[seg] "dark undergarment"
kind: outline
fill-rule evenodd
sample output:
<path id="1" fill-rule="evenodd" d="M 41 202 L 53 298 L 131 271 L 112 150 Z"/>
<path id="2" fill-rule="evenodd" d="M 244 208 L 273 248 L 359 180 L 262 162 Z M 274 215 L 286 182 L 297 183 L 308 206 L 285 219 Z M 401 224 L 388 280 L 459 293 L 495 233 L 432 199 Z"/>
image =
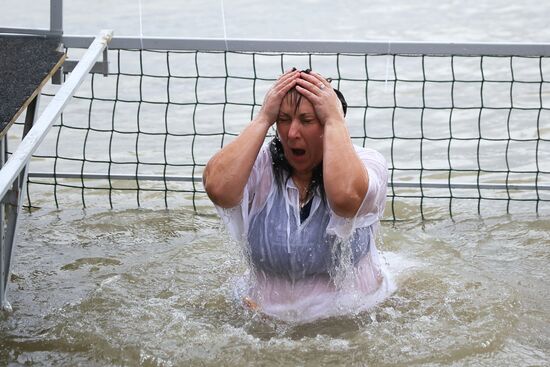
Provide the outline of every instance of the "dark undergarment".
<path id="1" fill-rule="evenodd" d="M 312 206 L 313 198 L 309 198 L 311 199 L 300 209 L 300 222 L 302 223 L 309 217 L 310 211 Z"/>

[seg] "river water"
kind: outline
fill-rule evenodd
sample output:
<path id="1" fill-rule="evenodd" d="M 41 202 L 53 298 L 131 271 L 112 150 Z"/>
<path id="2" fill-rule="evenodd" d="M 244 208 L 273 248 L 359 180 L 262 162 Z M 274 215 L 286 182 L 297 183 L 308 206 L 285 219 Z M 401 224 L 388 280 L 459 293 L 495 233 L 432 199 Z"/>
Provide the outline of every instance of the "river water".
<path id="1" fill-rule="evenodd" d="M 156 366 L 260 365 L 455 366 L 550 366 L 550 269 L 550 221 L 547 215 L 534 213 L 531 207 L 506 214 L 501 204 L 478 215 L 475 203 L 453 205 L 453 218 L 432 202 L 424 210 L 440 214 L 424 222 L 417 217 L 396 222 L 383 222 L 379 247 L 397 285 L 397 291 L 373 311 L 299 325 L 268 319 L 243 309 L 233 298 L 234 283 L 246 268 L 237 246 L 229 240 L 212 208 L 202 201 L 197 212 L 188 207 L 169 209 L 117 209 L 66 207 L 56 210 L 50 192 L 32 193 L 41 208 L 22 214 L 8 295 L 14 312 L 0 314 L 0 365 L 133 365 Z M 272 2 L 224 1 L 226 31 L 222 26 L 221 1 L 180 3 L 166 0 L 142 4 L 142 33 L 146 36 L 197 37 L 267 38 L 444 41 L 548 42 L 550 35 L 547 19 L 550 3 L 498 1 L 410 1 L 328 2 L 309 0 Z M 140 35 L 139 1 L 65 2 L 65 29 L 67 34 L 96 34 L 98 28 L 114 28 L 118 35 Z M 47 27 L 47 2 L 9 1 L 0 14 L 0 25 Z M 79 192 L 60 190 L 70 201 L 79 202 Z M 414 213 L 418 208 L 397 202 L 398 211 Z"/>
<path id="2" fill-rule="evenodd" d="M 398 291 L 371 312 L 299 325 L 268 320 L 244 310 L 232 297 L 235 279 L 245 270 L 237 249 L 219 229 L 219 219 L 214 215 L 197 215 L 188 210 L 154 210 L 86 211 L 76 210 L 55 211 L 39 210 L 23 217 L 9 296 L 15 311 L 2 317 L 0 361 L 4 364 L 67 365 L 143 365 L 147 366 L 226 365 L 414 365 L 545 366 L 550 357 L 548 264 L 549 221 L 532 215 L 488 215 L 480 218 L 467 213 L 454 220 L 387 222 L 383 224 L 383 255 L 396 279 Z"/>

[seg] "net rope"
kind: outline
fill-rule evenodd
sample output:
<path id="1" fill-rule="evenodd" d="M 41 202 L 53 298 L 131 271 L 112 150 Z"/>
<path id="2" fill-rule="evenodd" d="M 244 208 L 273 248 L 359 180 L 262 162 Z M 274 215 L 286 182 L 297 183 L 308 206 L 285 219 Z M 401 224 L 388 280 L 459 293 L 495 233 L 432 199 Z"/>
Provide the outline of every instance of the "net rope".
<path id="1" fill-rule="evenodd" d="M 343 92 L 349 104 L 347 122 L 353 143 L 378 150 L 388 159 L 389 177 L 387 217 L 397 219 L 417 213 L 424 218 L 440 214 L 442 207 L 452 215 L 455 207 L 464 201 L 476 203 L 478 213 L 486 206 L 510 212 L 514 205 L 529 205 L 537 212 L 550 201 L 550 58 L 517 56 L 443 56 L 386 54 L 233 52 L 117 49 L 109 50 L 110 76 L 91 74 L 35 155 L 30 167 L 27 198 L 29 206 L 44 206 L 52 196 L 55 206 L 178 207 L 189 204 L 195 210 L 210 206 L 201 183 L 201 175 L 207 161 L 215 152 L 228 143 L 248 124 L 261 105 L 265 92 L 281 73 L 292 67 L 313 69 L 333 79 L 332 84 Z M 55 91 L 55 86 L 49 86 L 42 97 L 42 105 Z M 80 49 L 68 49 L 69 58 L 78 58 Z"/>

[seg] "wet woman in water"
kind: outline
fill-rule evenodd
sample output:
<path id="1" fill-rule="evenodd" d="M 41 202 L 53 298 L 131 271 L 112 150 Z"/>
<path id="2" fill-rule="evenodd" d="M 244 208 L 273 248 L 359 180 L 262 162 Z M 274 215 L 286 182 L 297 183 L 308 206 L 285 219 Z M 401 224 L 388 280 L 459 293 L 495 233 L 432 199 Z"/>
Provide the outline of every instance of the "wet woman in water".
<path id="1" fill-rule="evenodd" d="M 346 125 L 345 116 L 347 106 L 341 93 L 333 88 L 328 80 L 313 71 L 300 71 L 293 69 L 283 74 L 266 94 L 261 110 L 237 138 L 212 157 L 205 168 L 203 179 L 206 192 L 215 205 L 233 237 L 245 243 L 251 267 L 250 278 L 241 295 L 247 305 L 265 314 L 286 320 L 305 321 L 342 313 L 348 301 L 361 299 L 361 304 L 352 307 L 368 308 L 386 296 L 390 289 L 379 260 L 375 242 L 375 233 L 384 209 L 387 183 L 387 165 L 382 155 L 373 150 L 353 145 Z M 276 124 L 277 136 L 268 143 L 263 142 L 272 124 Z M 348 267 L 346 279 L 338 279 L 338 269 Z"/>

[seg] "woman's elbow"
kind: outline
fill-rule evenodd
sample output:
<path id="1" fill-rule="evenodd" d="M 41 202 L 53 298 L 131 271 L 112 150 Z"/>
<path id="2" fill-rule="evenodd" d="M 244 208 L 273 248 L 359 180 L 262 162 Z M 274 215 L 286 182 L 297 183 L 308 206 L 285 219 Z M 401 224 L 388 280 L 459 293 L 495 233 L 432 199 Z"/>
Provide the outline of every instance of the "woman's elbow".
<path id="1" fill-rule="evenodd" d="M 207 195 L 214 204 L 223 208 L 230 208 L 235 206 L 239 204 L 242 198 L 242 193 L 239 195 L 235 193 L 232 193 L 230 189 L 225 185 L 219 181 L 209 179 L 206 173 L 203 177 L 203 184 Z"/>
<path id="2" fill-rule="evenodd" d="M 340 193 L 336 195 L 333 195 L 329 200 L 331 208 L 335 214 L 341 217 L 347 218 L 351 218 L 355 217 L 360 208 L 363 201 L 364 196 L 360 195 L 357 193 L 348 194 L 344 193 Z"/>

